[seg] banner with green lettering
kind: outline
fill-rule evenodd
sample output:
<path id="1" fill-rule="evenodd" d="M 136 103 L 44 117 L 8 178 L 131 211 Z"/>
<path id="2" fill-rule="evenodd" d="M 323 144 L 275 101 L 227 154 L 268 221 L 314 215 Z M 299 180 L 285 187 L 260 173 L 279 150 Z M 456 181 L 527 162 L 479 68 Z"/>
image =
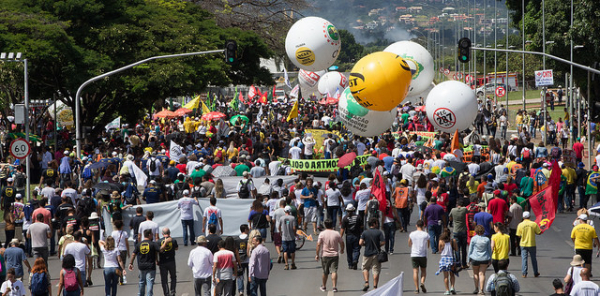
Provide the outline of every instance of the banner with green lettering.
<path id="1" fill-rule="evenodd" d="M 279 158 L 279 160 L 285 163 L 289 160 L 289 165 L 294 172 L 335 172 L 339 169 L 338 166 L 338 159 L 325 159 L 317 160 L 299 159 L 295 159 Z M 361 155 L 356 158 L 354 162 L 358 162 L 361 166 L 368 164 L 366 161 L 369 155 Z M 350 169 L 350 165 L 345 168 Z"/>

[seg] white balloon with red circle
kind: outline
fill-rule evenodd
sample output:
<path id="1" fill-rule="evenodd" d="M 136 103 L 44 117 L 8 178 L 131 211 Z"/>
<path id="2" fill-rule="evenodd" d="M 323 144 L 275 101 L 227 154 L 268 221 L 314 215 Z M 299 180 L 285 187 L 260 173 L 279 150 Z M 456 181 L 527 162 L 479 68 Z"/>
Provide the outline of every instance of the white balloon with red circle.
<path id="1" fill-rule="evenodd" d="M 339 91 L 340 95 L 348 85 L 348 81 L 347 77 L 343 74 L 336 71 L 331 71 L 333 72 L 328 72 L 322 76 L 319 80 L 318 85 L 318 90 L 321 95 L 325 95 L 328 94 L 332 96 Z"/>
<path id="2" fill-rule="evenodd" d="M 338 104 L 338 115 L 344 125 L 355 135 L 367 137 L 380 135 L 391 127 L 397 115 L 397 107 L 389 111 L 375 111 L 365 108 L 358 103 L 352 94 L 349 87 L 345 89 L 340 97 Z"/>
<path id="3" fill-rule="evenodd" d="M 319 17 L 305 17 L 296 22 L 290 29 L 286 37 L 285 44 L 286 52 L 290 60 L 298 67 L 305 70 L 313 71 L 317 71 L 326 69 L 332 65 L 338 57 L 341 46 L 340 36 L 336 28 L 331 22 Z"/>
<path id="4" fill-rule="evenodd" d="M 418 95 L 426 90 L 433 81 L 435 75 L 435 71 L 433 57 L 424 47 L 417 43 L 409 41 L 399 41 L 388 46 L 384 51 L 396 54 L 402 57 L 410 67 L 412 72 L 412 78 L 409 91 L 407 97 Z"/>
<path id="5" fill-rule="evenodd" d="M 302 93 L 303 98 L 308 98 L 314 94 L 317 96 L 319 92 L 318 87 L 319 80 L 327 73 L 323 70 L 314 72 L 301 69 L 298 74 L 298 78 Z"/>
<path id="6" fill-rule="evenodd" d="M 439 84 L 432 89 L 427 97 L 426 106 L 426 111 L 429 121 L 433 124 L 436 129 L 446 132 L 453 132 L 457 130 L 461 131 L 469 128 L 472 124 L 477 114 L 477 100 L 475 94 L 467 84 L 457 81 L 446 81 Z"/>

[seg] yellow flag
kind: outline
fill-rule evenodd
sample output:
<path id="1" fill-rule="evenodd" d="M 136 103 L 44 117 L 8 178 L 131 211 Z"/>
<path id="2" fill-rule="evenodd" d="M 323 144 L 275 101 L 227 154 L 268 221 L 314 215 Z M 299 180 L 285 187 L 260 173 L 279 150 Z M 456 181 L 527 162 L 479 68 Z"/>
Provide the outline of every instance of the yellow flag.
<path id="1" fill-rule="evenodd" d="M 202 107 L 202 114 L 206 114 L 212 111 L 210 111 L 210 110 L 203 101 L 201 101 Z"/>
<path id="2" fill-rule="evenodd" d="M 200 101 L 200 96 L 198 96 L 183 106 L 185 108 L 191 110 L 197 109 L 199 105 Z"/>
<path id="3" fill-rule="evenodd" d="M 294 104 L 287 117 L 287 121 L 289 121 L 297 117 L 298 117 L 298 99 Z"/>

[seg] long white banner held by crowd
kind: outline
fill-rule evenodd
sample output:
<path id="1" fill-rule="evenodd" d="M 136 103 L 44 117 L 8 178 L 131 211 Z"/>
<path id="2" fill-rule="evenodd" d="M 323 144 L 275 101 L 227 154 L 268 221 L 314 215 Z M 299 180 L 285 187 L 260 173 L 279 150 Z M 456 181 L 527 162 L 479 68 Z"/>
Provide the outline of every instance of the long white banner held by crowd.
<path id="1" fill-rule="evenodd" d="M 363 295 L 364 296 L 403 296 L 403 277 L 404 271 L 398 277 L 394 278 L 385 284 Z"/>
<path id="2" fill-rule="evenodd" d="M 130 221 L 135 214 L 137 207 L 143 207 L 145 217 L 146 211 L 154 211 L 154 217 L 153 221 L 157 223 L 160 229 L 164 227 L 169 227 L 172 236 L 179 238 L 183 237 L 183 232 L 180 215 L 180 211 L 177 207 L 177 201 L 170 201 L 151 204 L 146 204 L 129 208 L 123 211 L 123 217 L 125 228 L 131 237 L 134 233 L 129 227 Z M 218 199 L 216 206 L 221 209 L 224 228 L 223 235 L 230 236 L 239 235 L 239 226 L 242 224 L 248 224 L 247 220 L 253 200 L 251 199 Z M 194 224 L 195 236 L 203 235 L 207 235 L 202 228 L 202 221 L 204 209 L 210 206 L 208 198 L 199 199 L 199 207 L 194 205 Z M 107 234 L 112 233 L 113 228 L 111 223 L 107 223 L 110 221 L 110 214 L 104 210 L 103 215 Z"/>
<path id="3" fill-rule="evenodd" d="M 231 176 L 233 177 L 223 177 L 219 178 L 223 181 L 224 188 L 228 198 L 238 198 L 237 191 L 237 187 L 243 177 Z M 287 185 L 293 182 L 298 176 L 267 176 L 269 177 L 252 178 L 252 182 L 257 189 L 263 184 L 266 178 L 270 178 L 269 179 L 271 185 L 275 184 L 276 180 L 281 178 L 283 180 L 283 184 Z"/>

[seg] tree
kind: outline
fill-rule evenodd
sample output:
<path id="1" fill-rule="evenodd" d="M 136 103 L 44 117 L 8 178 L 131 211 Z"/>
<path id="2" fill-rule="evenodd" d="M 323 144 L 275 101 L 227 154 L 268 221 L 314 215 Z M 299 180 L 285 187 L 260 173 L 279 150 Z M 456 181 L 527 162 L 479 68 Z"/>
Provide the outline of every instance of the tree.
<path id="1" fill-rule="evenodd" d="M 153 103 L 168 97 L 194 94 L 201 91 L 208 85 L 228 85 L 232 83 L 258 83 L 271 84 L 272 80 L 268 71 L 259 66 L 260 58 L 269 58 L 273 53 L 255 33 L 233 28 L 224 29 L 217 26 L 210 13 L 191 3 L 160 0 L 96 0 L 40 1 L 0 0 L 0 46 L 5 51 L 21 51 L 30 61 L 30 82 L 31 98 L 50 98 L 54 94 L 73 109 L 75 92 L 82 83 L 90 78 L 123 66 L 152 56 L 177 53 L 193 52 L 223 48 L 226 39 L 235 39 L 240 49 L 240 61 L 234 66 L 226 65 L 221 54 L 154 61 L 144 66 L 125 71 L 89 85 L 83 90 L 81 124 L 101 128 L 118 115 L 122 115 L 127 122 L 139 119 Z M 18 101 L 22 92 L 16 93 L 3 79 L 0 86 L 1 95 L 11 102 Z"/>
<path id="2" fill-rule="evenodd" d="M 337 63 L 339 63 L 340 67 L 340 71 L 350 71 L 355 63 L 359 60 L 364 56 L 364 47 L 360 44 L 356 43 L 355 39 L 353 34 L 346 30 L 343 29 L 338 31 L 340 36 L 340 39 L 342 44 L 341 48 L 340 53 L 337 59 Z"/>

